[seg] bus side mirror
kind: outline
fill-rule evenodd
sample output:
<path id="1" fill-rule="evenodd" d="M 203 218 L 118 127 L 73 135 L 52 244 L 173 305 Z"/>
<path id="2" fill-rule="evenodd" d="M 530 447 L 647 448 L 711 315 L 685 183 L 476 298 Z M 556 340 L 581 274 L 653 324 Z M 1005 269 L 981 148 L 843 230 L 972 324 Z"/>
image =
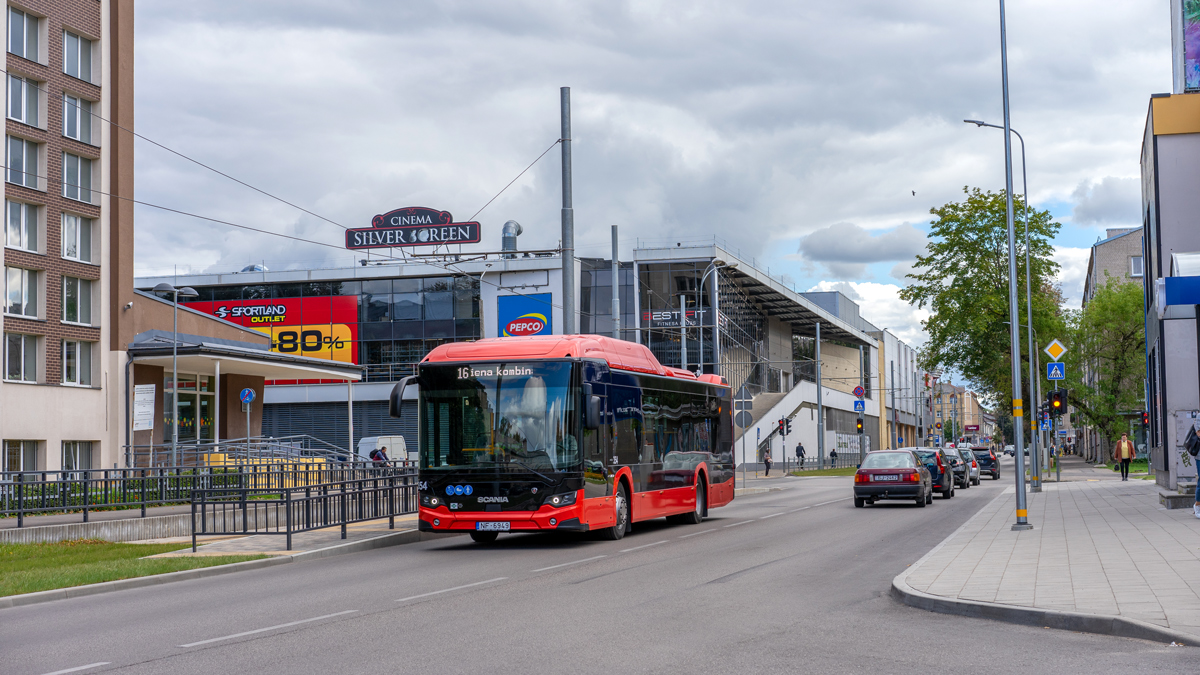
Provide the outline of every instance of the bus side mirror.
<path id="1" fill-rule="evenodd" d="M 406 388 L 412 381 L 416 380 L 416 376 L 407 376 L 400 380 L 393 388 L 390 394 L 388 412 L 390 417 L 395 418 L 401 417 L 401 403 L 403 399 L 403 395 Z"/>
<path id="2" fill-rule="evenodd" d="M 600 397 L 592 394 L 593 389 L 590 383 L 583 384 L 583 397 L 585 408 L 585 416 L 584 425 L 586 429 L 592 430 L 599 429 L 602 423 L 603 416 L 602 409 L 602 402 Z"/>

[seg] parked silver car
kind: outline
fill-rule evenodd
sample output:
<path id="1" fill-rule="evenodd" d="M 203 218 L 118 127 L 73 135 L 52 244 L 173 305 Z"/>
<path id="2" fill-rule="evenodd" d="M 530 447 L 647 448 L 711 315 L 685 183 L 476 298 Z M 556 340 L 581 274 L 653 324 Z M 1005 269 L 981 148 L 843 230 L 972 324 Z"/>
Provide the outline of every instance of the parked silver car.
<path id="1" fill-rule="evenodd" d="M 963 459 L 966 465 L 970 484 L 976 486 L 980 485 L 980 471 L 979 464 L 972 451 L 969 447 L 956 448 L 958 452 Z"/>

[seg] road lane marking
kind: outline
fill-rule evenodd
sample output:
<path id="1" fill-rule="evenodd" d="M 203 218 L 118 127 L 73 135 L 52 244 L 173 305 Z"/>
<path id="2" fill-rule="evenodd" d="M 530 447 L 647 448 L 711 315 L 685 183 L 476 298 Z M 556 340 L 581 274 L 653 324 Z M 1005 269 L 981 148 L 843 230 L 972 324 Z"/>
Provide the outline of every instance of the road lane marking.
<path id="1" fill-rule="evenodd" d="M 784 512 L 780 512 L 772 514 L 766 516 L 760 517 L 759 520 L 763 520 L 775 517 L 780 515 L 784 515 Z"/>
<path id="2" fill-rule="evenodd" d="M 187 648 L 241 637 L 270 631 L 302 624 L 357 612 L 359 610 L 348 610 L 344 611 L 286 623 L 225 636 L 199 641 L 178 646 L 182 648 Z"/>
<path id="3" fill-rule="evenodd" d="M 715 532 L 715 529 L 706 530 L 679 536 L 680 539 L 692 537 L 706 534 L 710 533 Z"/>
<path id="4" fill-rule="evenodd" d="M 98 662 L 96 663 L 60 670 L 44 674 L 45 675 L 63 675 L 68 673 L 72 673 L 102 666 L 109 665 L 110 662 Z"/>
<path id="5" fill-rule="evenodd" d="M 851 499 L 853 497 L 845 497 L 838 499 L 832 500 L 812 505 L 812 507 L 817 507 Z"/>
<path id="6" fill-rule="evenodd" d="M 737 526 L 749 523 L 754 521 L 751 520 L 746 520 L 748 521 L 743 521 L 736 523 L 725 525 L 722 527 L 728 528 Z"/>
<path id="7" fill-rule="evenodd" d="M 661 544 L 668 543 L 668 539 L 660 541 L 635 547 L 618 551 L 622 553 L 630 552 L 654 546 Z"/>
<path id="8" fill-rule="evenodd" d="M 396 602 L 404 602 L 410 600 L 422 598 L 463 589 L 491 583 L 507 579 L 507 577 L 501 577 L 492 579 L 459 586 L 451 588 L 435 591 L 408 597 L 396 600 Z"/>
<path id="9" fill-rule="evenodd" d="M 607 557 L 605 554 L 596 556 L 580 560 L 564 563 L 547 567 L 531 570 L 534 572 L 546 571 L 559 568 L 596 560 Z"/>

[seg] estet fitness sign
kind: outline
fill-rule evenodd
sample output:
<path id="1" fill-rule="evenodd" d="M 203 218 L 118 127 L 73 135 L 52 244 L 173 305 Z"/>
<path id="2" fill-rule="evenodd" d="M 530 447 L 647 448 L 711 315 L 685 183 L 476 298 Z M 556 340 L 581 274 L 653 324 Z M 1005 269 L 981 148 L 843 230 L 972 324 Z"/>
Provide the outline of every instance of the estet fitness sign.
<path id="1" fill-rule="evenodd" d="M 481 241 L 480 224 L 474 221 L 454 223 L 450 212 L 423 207 L 407 207 L 374 216 L 371 228 L 355 228 L 346 230 L 346 248 L 353 250 L 394 247 L 476 243 Z"/>

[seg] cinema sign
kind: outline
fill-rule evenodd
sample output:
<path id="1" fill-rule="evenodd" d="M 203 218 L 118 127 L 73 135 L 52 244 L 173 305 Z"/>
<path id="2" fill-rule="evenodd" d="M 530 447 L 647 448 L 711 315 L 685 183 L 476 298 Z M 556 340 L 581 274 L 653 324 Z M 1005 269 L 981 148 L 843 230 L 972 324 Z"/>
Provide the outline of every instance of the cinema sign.
<path id="1" fill-rule="evenodd" d="M 450 212 L 422 207 L 406 207 L 375 216 L 372 220 L 372 227 L 348 229 L 346 233 L 346 248 L 356 250 L 360 249 L 476 243 L 481 241 L 479 222 L 453 222 Z"/>

